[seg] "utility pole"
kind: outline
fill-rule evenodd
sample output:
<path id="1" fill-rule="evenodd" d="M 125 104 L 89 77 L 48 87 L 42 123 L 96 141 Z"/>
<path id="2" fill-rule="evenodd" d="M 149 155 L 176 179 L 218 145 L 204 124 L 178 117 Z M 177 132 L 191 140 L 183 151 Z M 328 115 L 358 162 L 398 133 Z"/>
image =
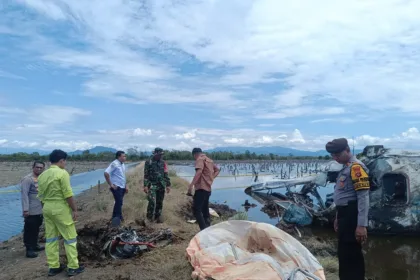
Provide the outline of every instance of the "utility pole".
<path id="1" fill-rule="evenodd" d="M 352 136 L 353 144 L 353 149 L 352 153 L 354 156 L 354 150 L 355 146 L 354 141 L 354 136 Z"/>

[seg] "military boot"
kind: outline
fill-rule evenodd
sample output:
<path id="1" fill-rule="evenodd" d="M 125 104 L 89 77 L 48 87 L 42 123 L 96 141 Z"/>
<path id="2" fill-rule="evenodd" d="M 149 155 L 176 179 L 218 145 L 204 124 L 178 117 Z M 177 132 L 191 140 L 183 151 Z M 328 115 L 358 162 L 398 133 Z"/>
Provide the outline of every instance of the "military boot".
<path id="1" fill-rule="evenodd" d="M 35 248 L 34 250 L 37 252 L 44 251 L 45 249 L 45 247 L 44 246 L 40 246 L 39 243 Z"/>
<path id="2" fill-rule="evenodd" d="M 163 219 L 162 216 L 157 216 L 156 218 L 155 216 L 156 223 L 163 223 Z"/>
<path id="3" fill-rule="evenodd" d="M 38 255 L 35 251 L 35 250 L 31 248 L 27 248 L 26 253 L 26 257 L 29 258 L 37 258 L 38 256 Z"/>

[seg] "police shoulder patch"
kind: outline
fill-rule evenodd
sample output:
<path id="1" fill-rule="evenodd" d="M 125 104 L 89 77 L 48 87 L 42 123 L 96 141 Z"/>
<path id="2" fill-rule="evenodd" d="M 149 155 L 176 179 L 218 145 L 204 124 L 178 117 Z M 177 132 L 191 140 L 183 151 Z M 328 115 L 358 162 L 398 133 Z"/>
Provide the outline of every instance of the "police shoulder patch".
<path id="1" fill-rule="evenodd" d="M 351 175 L 353 184 L 356 191 L 365 189 L 369 189 L 370 187 L 368 176 L 368 175 L 364 169 L 360 164 L 356 163 L 352 165 L 351 170 Z"/>

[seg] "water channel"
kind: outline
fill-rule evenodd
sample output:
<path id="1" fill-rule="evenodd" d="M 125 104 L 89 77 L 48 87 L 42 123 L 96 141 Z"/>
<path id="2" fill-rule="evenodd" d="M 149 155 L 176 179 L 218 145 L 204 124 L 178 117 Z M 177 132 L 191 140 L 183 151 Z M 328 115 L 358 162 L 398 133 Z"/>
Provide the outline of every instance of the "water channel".
<path id="1" fill-rule="evenodd" d="M 413 237 L 385 237 L 369 236 L 368 241 L 364 246 L 367 276 L 377 280 L 420 280 L 420 239 Z M 211 201 L 215 203 L 225 203 L 234 209 L 243 211 L 242 205 L 246 200 L 257 205 L 257 207 L 248 209 L 248 218 L 253 221 L 269 223 L 275 225 L 279 222 L 277 218 L 270 219 L 268 215 L 261 211 L 262 205 L 244 192 L 246 187 L 253 183 L 251 176 L 236 177 L 227 177 L 232 175 L 220 172 L 220 177 L 215 180 L 211 197 Z M 191 182 L 194 171 L 192 166 L 175 166 L 178 175 Z M 311 231 L 316 235 L 328 239 L 335 239 L 335 234 L 333 229 L 318 229 Z M 325 202 L 325 195 L 334 191 L 331 189 L 320 189 L 319 191 Z M 259 181 L 269 180 L 274 177 L 264 176 L 260 173 Z"/>
<path id="2" fill-rule="evenodd" d="M 19 185 L 5 187 L 0 189 L 0 243 L 22 232 L 24 221 L 23 223 L 20 189 Z M 71 182 L 74 194 L 77 195 L 97 184 L 99 180 L 102 184 L 105 180 L 104 175 L 105 168 L 103 169 L 98 169 L 88 172 L 76 174 L 71 176 Z M 127 170 L 135 167 L 138 163 L 127 164 Z"/>

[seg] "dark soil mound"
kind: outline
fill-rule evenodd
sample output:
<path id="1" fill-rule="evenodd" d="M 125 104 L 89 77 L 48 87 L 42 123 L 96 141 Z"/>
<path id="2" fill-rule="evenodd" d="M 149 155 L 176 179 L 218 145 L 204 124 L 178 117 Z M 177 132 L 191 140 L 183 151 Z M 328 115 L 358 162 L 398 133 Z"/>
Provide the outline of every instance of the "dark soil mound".
<path id="1" fill-rule="evenodd" d="M 229 206 L 224 204 L 221 204 L 209 203 L 209 208 L 212 208 L 220 217 L 225 218 L 231 217 L 237 213 L 237 211 L 233 209 L 229 208 Z M 187 220 L 195 220 L 195 218 L 193 212 L 193 202 L 189 200 L 186 204 L 181 206 L 178 211 L 178 214 L 183 217 Z"/>

